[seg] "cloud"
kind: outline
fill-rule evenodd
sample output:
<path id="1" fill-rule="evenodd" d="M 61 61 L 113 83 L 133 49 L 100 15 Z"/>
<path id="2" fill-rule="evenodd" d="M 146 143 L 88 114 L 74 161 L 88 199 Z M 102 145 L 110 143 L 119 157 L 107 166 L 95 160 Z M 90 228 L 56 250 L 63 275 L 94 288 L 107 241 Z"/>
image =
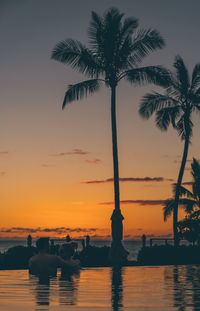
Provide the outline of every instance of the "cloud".
<path id="1" fill-rule="evenodd" d="M 101 160 L 96 158 L 97 159 L 90 159 L 92 160 L 88 159 L 85 159 L 85 162 L 91 164 L 100 164 L 102 161 Z"/>
<path id="2" fill-rule="evenodd" d="M 10 228 L 0 228 L 0 233 L 4 233 L 23 234 L 29 234 L 38 233 L 36 234 L 43 233 L 51 233 L 51 234 L 55 233 L 65 235 L 65 234 L 76 233 L 89 234 L 94 233 L 99 230 L 96 228 L 82 228 L 78 227 L 76 228 L 66 227 L 48 228 L 43 228 L 39 227 L 37 228 L 19 227 L 14 227 Z"/>
<path id="3" fill-rule="evenodd" d="M 51 156 L 60 157 L 71 155 L 79 155 L 83 156 L 81 155 L 86 155 L 90 153 L 91 152 L 84 151 L 81 149 L 74 149 L 71 151 L 67 152 L 63 152 L 55 154 L 51 154 Z"/>
<path id="4" fill-rule="evenodd" d="M 6 175 L 6 172 L 5 171 L 1 171 L 0 174 L 1 178 L 2 177 Z"/>
<path id="5" fill-rule="evenodd" d="M 165 200 L 121 200 L 120 203 L 123 204 L 138 204 L 144 206 L 148 205 L 153 206 L 160 205 L 164 204 Z M 115 203 L 113 202 L 100 202 L 99 205 L 112 205 Z"/>
<path id="6" fill-rule="evenodd" d="M 122 182 L 158 182 L 171 181 L 175 181 L 172 179 L 168 179 L 161 177 L 146 177 L 142 178 L 138 177 L 128 177 L 126 178 L 119 178 L 119 181 Z M 100 184 L 109 183 L 113 182 L 113 178 L 107 178 L 109 179 L 99 180 L 93 180 L 81 182 L 84 184 Z"/>
<path id="7" fill-rule="evenodd" d="M 10 153 L 7 151 L 0 151 L 0 155 L 6 155 Z"/>

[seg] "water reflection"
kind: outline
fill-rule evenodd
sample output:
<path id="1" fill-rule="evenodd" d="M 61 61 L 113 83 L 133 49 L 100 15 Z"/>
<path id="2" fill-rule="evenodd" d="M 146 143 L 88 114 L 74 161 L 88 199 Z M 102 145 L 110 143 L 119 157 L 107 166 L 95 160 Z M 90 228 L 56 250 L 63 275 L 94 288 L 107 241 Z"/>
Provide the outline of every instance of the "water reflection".
<path id="1" fill-rule="evenodd" d="M 124 269 L 120 267 L 113 267 L 112 270 L 112 274 L 111 279 L 112 277 L 111 293 L 112 291 L 111 299 L 112 309 L 113 311 L 117 311 L 122 310 L 123 306 L 123 279 L 122 277 Z"/>
<path id="2" fill-rule="evenodd" d="M 39 279 L 36 277 L 30 277 L 30 284 L 28 287 L 35 302 L 36 310 L 49 310 L 51 306 L 56 306 L 57 310 L 62 307 L 66 308 L 70 310 L 76 306 L 80 308 L 87 306 L 90 307 L 99 307 L 114 311 L 135 310 L 142 308 L 150 308 L 147 310 L 156 310 L 154 309 L 163 310 L 185 311 L 189 310 L 200 311 L 200 266 L 188 265 L 190 266 L 141 267 L 107 268 L 89 268 L 81 271 L 81 278 L 77 275 L 70 275 L 61 276 L 59 273 L 57 277 L 49 279 Z M 27 290 L 25 284 L 23 290 Z"/>
<path id="3" fill-rule="evenodd" d="M 49 277 L 43 278 L 37 278 L 39 277 L 29 275 L 29 279 L 34 285 L 34 287 L 33 287 L 36 304 L 36 306 L 40 307 L 41 306 L 49 306 L 50 302 L 50 279 Z M 40 310 L 40 308 L 37 308 L 37 310 Z"/>
<path id="4" fill-rule="evenodd" d="M 177 311 L 185 311 L 189 307 L 194 311 L 200 311 L 200 266 L 189 265 L 187 266 L 180 266 L 166 267 L 164 273 L 165 279 L 165 283 L 167 286 L 167 290 L 173 290 L 173 304 Z"/>
<path id="5" fill-rule="evenodd" d="M 31 283 L 31 290 L 34 294 L 35 301 L 36 305 L 36 310 L 43 310 L 48 310 L 48 305 L 49 307 L 51 301 L 55 301 L 58 297 L 58 305 L 77 305 L 77 298 L 79 279 L 80 275 L 78 272 L 77 274 L 60 276 L 56 277 L 46 277 L 40 278 L 36 276 L 29 275 L 29 280 Z M 46 307 L 45 309 L 42 307 Z"/>
<path id="6" fill-rule="evenodd" d="M 76 275 L 63 275 L 60 277 L 59 284 L 59 299 L 60 305 L 76 305 L 77 303 L 78 286 L 79 282 L 79 278 L 80 274 L 77 273 Z"/>

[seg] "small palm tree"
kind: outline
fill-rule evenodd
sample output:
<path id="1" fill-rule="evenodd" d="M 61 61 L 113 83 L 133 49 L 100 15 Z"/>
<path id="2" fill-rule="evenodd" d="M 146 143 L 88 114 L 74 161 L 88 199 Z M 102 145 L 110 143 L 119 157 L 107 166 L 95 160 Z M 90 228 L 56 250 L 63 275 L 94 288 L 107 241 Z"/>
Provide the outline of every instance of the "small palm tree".
<path id="1" fill-rule="evenodd" d="M 167 83 L 165 78 L 167 75 L 166 70 L 159 66 L 138 67 L 143 58 L 153 51 L 160 49 L 164 46 L 164 42 L 159 33 L 155 30 L 136 30 L 138 26 L 138 21 L 134 18 L 123 18 L 124 14 L 122 14 L 115 8 L 110 8 L 102 17 L 93 11 L 88 33 L 89 37 L 89 48 L 78 41 L 70 39 L 65 40 L 57 44 L 52 53 L 52 58 L 62 63 L 70 65 L 75 69 L 87 76 L 89 79 L 73 85 L 69 85 L 68 90 L 66 91 L 63 103 L 63 108 L 69 103 L 75 100 L 79 100 L 99 90 L 103 82 L 111 91 L 111 116 L 114 178 L 115 208 L 112 217 L 112 235 L 113 243 L 122 240 L 123 233 L 122 224 L 123 217 L 120 210 L 119 176 L 118 163 L 117 131 L 116 118 L 116 90 L 117 86 L 122 79 L 125 79 L 132 83 L 139 85 L 149 81 L 161 85 Z"/>
<path id="2" fill-rule="evenodd" d="M 179 235 L 185 238 L 194 243 L 197 239 L 199 242 L 200 234 L 200 178 L 200 165 L 198 161 L 194 157 L 191 167 L 192 169 L 191 173 L 193 178 L 192 185 L 192 192 L 182 186 L 180 188 L 180 193 L 179 206 L 183 208 L 187 215 L 183 220 L 178 222 L 178 227 Z M 164 220 L 166 221 L 168 217 L 172 214 L 174 207 L 174 198 L 166 200 L 165 205 L 163 209 L 164 215 Z M 174 192 L 177 186 L 174 185 Z"/>
<path id="3" fill-rule="evenodd" d="M 186 213 L 191 215 L 192 212 L 200 211 L 200 165 L 198 161 L 194 158 L 193 157 L 193 161 L 191 165 L 192 170 L 191 173 L 193 177 L 192 186 L 192 191 L 190 191 L 181 185 L 179 190 L 180 196 L 179 203 Z M 175 201 L 174 198 L 172 198 L 165 201 L 165 205 L 163 209 L 164 215 L 164 220 L 166 221 L 167 219 L 172 213 L 174 209 L 174 205 Z M 173 190 L 175 195 L 176 189 L 176 184 L 175 184 Z"/>
<path id="4" fill-rule="evenodd" d="M 165 90 L 165 94 L 155 93 L 157 92 L 146 94 L 143 98 L 140 107 L 139 112 L 141 116 L 147 119 L 154 113 L 156 114 L 156 124 L 160 130 L 165 131 L 167 130 L 170 124 L 176 129 L 179 135 L 184 142 L 184 149 L 180 168 L 174 195 L 173 212 L 174 245 L 177 246 L 179 242 L 178 237 L 177 225 L 178 217 L 178 208 L 181 185 L 187 158 L 189 145 L 192 136 L 193 124 L 191 118 L 192 113 L 200 111 L 200 64 L 197 64 L 194 68 L 191 79 L 190 79 L 188 71 L 181 56 L 176 56 L 174 64 L 175 72 L 171 72 L 171 76 L 168 87 Z"/>

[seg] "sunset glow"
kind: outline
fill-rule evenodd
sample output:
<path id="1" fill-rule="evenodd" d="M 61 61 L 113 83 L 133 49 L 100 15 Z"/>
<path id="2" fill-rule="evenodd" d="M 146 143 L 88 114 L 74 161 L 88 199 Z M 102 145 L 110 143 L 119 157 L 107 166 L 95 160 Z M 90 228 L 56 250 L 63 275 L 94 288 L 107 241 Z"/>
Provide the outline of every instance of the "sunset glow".
<path id="1" fill-rule="evenodd" d="M 0 143 L 0 191 L 1 203 L 0 238 L 23 238 L 30 234 L 35 238 L 41 236 L 63 238 L 68 234 L 74 238 L 82 238 L 88 234 L 95 239 L 111 239 L 110 219 L 114 206 L 110 111 L 110 94 L 108 89 L 102 87 L 100 91 L 84 100 L 68 105 L 63 112 L 61 108 L 64 94 L 68 85 L 83 80 L 83 76 L 69 68 L 50 59 L 52 49 L 59 40 L 74 38 L 87 44 L 87 31 L 91 10 L 101 13 L 114 5 L 127 15 L 137 17 L 141 27 L 157 28 L 166 41 L 166 47 L 161 51 L 157 51 L 145 59 L 144 65 L 163 65 L 171 69 L 175 54 L 179 53 L 185 59 L 190 70 L 200 61 L 199 53 L 200 43 L 193 38 L 199 36 L 199 11 L 195 6 L 200 6 L 196 1 L 189 11 L 187 2 L 183 3 L 186 12 L 192 16 L 193 22 L 187 28 L 187 34 L 182 34 L 185 23 L 185 12 L 174 17 L 178 0 L 173 6 L 154 0 L 150 3 L 114 0 L 97 2 L 86 0 L 84 8 L 76 4 L 81 1 L 74 1 L 70 6 L 64 1 L 41 1 L 35 0 L 27 5 L 26 1 L 2 1 L 0 5 L 1 18 L 0 23 L 1 48 L 0 69 L 0 101 L 1 105 L 0 122 L 1 126 Z M 142 235 L 168 237 L 172 236 L 172 218 L 164 223 L 162 208 L 164 200 L 172 196 L 172 184 L 176 182 L 183 150 L 183 144 L 175 131 L 171 128 L 166 132 L 161 132 L 156 126 L 153 118 L 147 121 L 143 120 L 138 113 L 139 104 L 142 96 L 148 91 L 159 90 L 153 85 L 137 88 L 123 81 L 117 91 L 117 117 L 121 208 L 124 219 L 124 239 L 140 239 Z M 199 160 L 199 116 L 194 116 L 194 131 L 183 182 L 191 182 L 190 165 L 193 157 Z M 179 219 L 185 215 L 180 211 Z M 186 35 L 188 44 L 184 43 Z M 165 17 L 170 15 L 170 20 Z"/>

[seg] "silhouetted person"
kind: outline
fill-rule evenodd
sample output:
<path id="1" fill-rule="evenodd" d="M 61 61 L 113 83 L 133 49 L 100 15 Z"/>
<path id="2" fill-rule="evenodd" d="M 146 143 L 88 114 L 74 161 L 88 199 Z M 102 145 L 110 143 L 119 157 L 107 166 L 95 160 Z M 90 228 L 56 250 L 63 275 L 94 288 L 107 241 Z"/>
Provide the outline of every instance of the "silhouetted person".
<path id="1" fill-rule="evenodd" d="M 90 245 L 90 236 L 88 234 L 86 237 L 86 247 L 87 249 Z"/>
<path id="2" fill-rule="evenodd" d="M 31 235 L 28 235 L 27 240 L 27 245 L 30 249 L 32 246 L 32 239 Z"/>
<path id="3" fill-rule="evenodd" d="M 61 276 L 71 275 L 72 274 L 78 272 L 80 267 L 80 263 L 79 260 L 74 260 L 73 257 L 75 253 L 75 246 L 73 242 L 69 243 L 67 243 L 62 245 L 60 249 L 60 255 L 62 259 L 67 261 L 67 262 L 71 263 L 71 268 L 70 266 L 66 267 L 63 266 L 61 270 Z"/>
<path id="4" fill-rule="evenodd" d="M 49 254 L 49 238 L 41 238 L 37 240 L 36 245 L 38 250 L 38 254 L 30 258 L 29 263 L 29 272 L 32 274 L 39 276 L 40 278 L 43 276 L 56 276 L 58 267 L 72 269 L 76 266 L 72 261 L 68 260 L 64 260 L 60 257 L 56 255 Z"/>

